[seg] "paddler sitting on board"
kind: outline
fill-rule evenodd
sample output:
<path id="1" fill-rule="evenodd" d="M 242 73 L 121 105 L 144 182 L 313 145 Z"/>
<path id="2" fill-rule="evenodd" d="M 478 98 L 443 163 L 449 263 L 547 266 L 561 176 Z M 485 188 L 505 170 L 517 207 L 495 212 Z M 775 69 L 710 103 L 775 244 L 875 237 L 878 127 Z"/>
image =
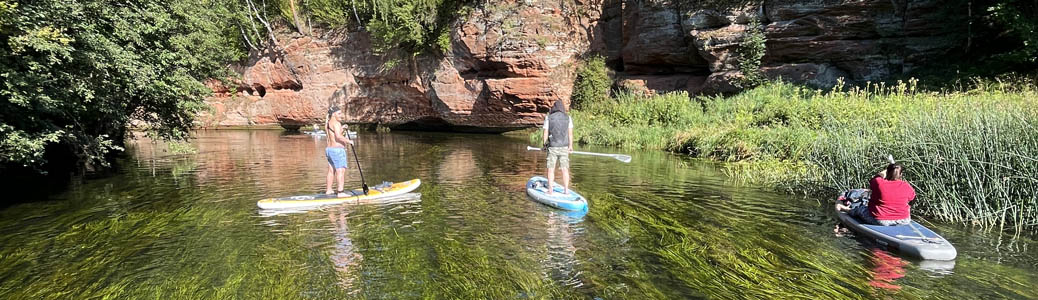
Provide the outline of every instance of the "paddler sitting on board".
<path id="1" fill-rule="evenodd" d="M 562 181 L 565 188 L 564 194 L 569 195 L 570 174 L 569 169 L 569 153 L 573 151 L 573 124 L 572 120 L 567 113 L 565 105 L 562 100 L 557 100 L 547 115 L 543 126 L 542 143 L 547 150 L 547 178 L 548 182 L 547 195 L 553 195 L 554 177 L 556 164 L 557 162 L 562 173 Z"/>
<path id="2" fill-rule="evenodd" d="M 333 107 L 329 109 L 328 118 L 325 124 L 325 130 L 328 134 L 327 145 L 325 152 L 327 159 L 329 168 L 326 176 L 326 194 L 330 195 L 335 194 L 340 198 L 349 196 L 344 191 L 344 185 L 345 175 L 348 160 L 345 145 L 354 143 L 345 133 L 347 128 L 341 123 L 344 118 L 343 112 L 337 107 Z M 333 178 L 337 179 L 337 192 L 333 192 L 332 187 Z"/>
<path id="3" fill-rule="evenodd" d="M 902 178 L 903 167 L 899 164 L 893 162 L 893 158 L 886 169 L 876 174 L 870 181 L 870 198 L 867 206 L 862 205 L 852 208 L 837 201 L 836 209 L 840 211 L 847 211 L 849 215 L 853 216 L 863 223 L 884 226 L 907 225 L 912 222 L 909 203 L 917 196 L 913 187 Z"/>

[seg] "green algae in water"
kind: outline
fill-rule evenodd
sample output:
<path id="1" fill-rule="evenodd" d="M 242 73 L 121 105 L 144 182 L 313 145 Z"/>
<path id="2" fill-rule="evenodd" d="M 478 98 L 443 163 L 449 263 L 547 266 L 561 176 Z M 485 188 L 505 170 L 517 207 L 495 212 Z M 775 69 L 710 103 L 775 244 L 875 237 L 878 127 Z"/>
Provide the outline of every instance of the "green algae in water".
<path id="1" fill-rule="evenodd" d="M 58 197 L 13 205 L 0 212 L 0 299 L 74 298 L 131 299 L 388 299 L 440 298 L 457 299 L 600 299 L 889 298 L 1035 298 L 1034 243 L 1025 237 L 1003 241 L 996 236 L 972 233 L 950 224 L 929 224 L 953 241 L 963 254 L 951 272 L 925 271 L 915 262 L 874 251 L 855 239 L 834 236 L 826 199 L 800 199 L 746 186 L 732 186 L 714 167 L 659 152 L 632 153 L 636 161 L 622 165 L 607 159 L 573 157 L 574 187 L 591 200 L 591 211 L 579 221 L 527 199 L 522 187 L 528 177 L 541 174 L 544 160 L 540 153 L 525 152 L 524 140 L 494 136 L 403 133 L 362 136 L 358 148 L 368 181 L 422 178 L 421 199 L 388 205 L 340 206 L 293 214 L 266 216 L 255 209 L 255 201 L 268 196 L 312 193 L 324 189 L 323 141 L 306 136 L 257 131 L 199 132 L 193 145 L 198 153 L 173 155 L 148 148 L 151 143 L 136 143 L 118 175 L 80 183 Z M 893 279 L 878 276 L 887 264 L 895 266 Z M 349 184 L 359 186 L 359 176 L 351 169 Z M 900 289 L 876 288 L 878 280 Z"/>

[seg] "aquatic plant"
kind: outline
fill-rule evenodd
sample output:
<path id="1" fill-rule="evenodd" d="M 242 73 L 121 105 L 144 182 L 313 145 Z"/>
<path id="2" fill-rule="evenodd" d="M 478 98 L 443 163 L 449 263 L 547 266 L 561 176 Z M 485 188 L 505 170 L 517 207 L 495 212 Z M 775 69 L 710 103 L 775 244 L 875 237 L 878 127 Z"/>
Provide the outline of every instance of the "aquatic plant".
<path id="1" fill-rule="evenodd" d="M 915 184 L 919 192 L 918 212 L 945 220 L 976 225 L 986 228 L 1012 228 L 1017 231 L 1033 230 L 1038 224 L 1038 200 L 1032 191 L 1038 188 L 1038 92 L 1033 80 L 1004 80 L 975 81 L 970 88 L 948 91 L 919 91 L 914 80 L 846 87 L 841 84 L 827 92 L 781 82 L 769 83 L 733 96 L 701 96 L 690 100 L 683 92 L 649 96 L 621 92 L 613 101 L 604 101 L 573 112 L 577 142 L 632 148 L 662 149 L 730 163 L 725 166 L 727 174 L 741 181 L 767 184 L 798 192 L 831 192 L 835 190 L 863 186 L 869 176 L 882 168 L 886 154 L 892 154 L 907 167 L 906 178 Z"/>
<path id="2" fill-rule="evenodd" d="M 423 178 L 420 201 L 380 205 L 345 205 L 272 216 L 256 211 L 255 200 L 273 195 L 322 189 L 324 162 L 305 163 L 324 145 L 309 140 L 282 136 L 279 132 L 208 131 L 195 140 L 196 154 L 174 155 L 152 150 L 163 145 L 144 141 L 128 145 L 132 155 L 122 160 L 119 176 L 90 179 L 51 201 L 28 202 L 0 210 L 0 287 L 0 299 L 98 298 L 103 299 L 413 299 L 417 298 L 502 299 L 674 299 L 697 298 L 967 299 L 992 295 L 997 298 L 1035 298 L 1034 242 L 1024 238 L 1003 241 L 997 234 L 977 234 L 937 223 L 942 233 L 959 236 L 961 249 L 972 254 L 958 259 L 954 274 L 935 276 L 914 262 L 903 267 L 907 277 L 894 283 L 903 289 L 886 292 L 869 286 L 873 255 L 854 239 L 833 237 L 826 209 L 809 200 L 760 189 L 726 184 L 713 164 L 694 162 L 660 150 L 637 153 L 632 164 L 574 158 L 578 189 L 592 201 L 591 210 L 579 223 L 525 197 L 522 185 L 533 170 L 541 171 L 544 159 L 515 153 L 526 147 L 513 139 L 482 135 L 404 134 L 366 136 L 360 152 L 374 179 L 398 176 Z M 272 158 L 273 167 L 256 162 Z M 279 147 L 268 147 L 275 138 Z"/>

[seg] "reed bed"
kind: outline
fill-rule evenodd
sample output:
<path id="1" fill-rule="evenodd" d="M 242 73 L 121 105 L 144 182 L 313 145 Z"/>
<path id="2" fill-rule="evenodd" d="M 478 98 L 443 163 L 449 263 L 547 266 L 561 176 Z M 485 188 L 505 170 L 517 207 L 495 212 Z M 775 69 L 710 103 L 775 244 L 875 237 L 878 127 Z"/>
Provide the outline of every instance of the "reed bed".
<path id="1" fill-rule="evenodd" d="M 648 96 L 623 91 L 610 100 L 585 105 L 582 110 L 573 112 L 577 141 L 581 143 L 608 145 L 624 148 L 661 149 L 726 162 L 725 171 L 736 180 L 756 184 L 764 184 L 804 193 L 831 193 L 840 189 L 864 187 L 868 178 L 884 166 L 888 153 L 906 166 L 906 178 L 916 186 L 920 199 L 914 205 L 916 212 L 943 220 L 978 226 L 982 228 L 1034 232 L 1038 225 L 1038 143 L 1038 90 L 1033 80 L 1003 79 L 973 82 L 966 87 L 951 91 L 920 91 L 915 80 L 847 87 L 840 84 L 827 92 L 776 81 L 731 97 L 716 96 L 689 98 L 685 92 Z"/>

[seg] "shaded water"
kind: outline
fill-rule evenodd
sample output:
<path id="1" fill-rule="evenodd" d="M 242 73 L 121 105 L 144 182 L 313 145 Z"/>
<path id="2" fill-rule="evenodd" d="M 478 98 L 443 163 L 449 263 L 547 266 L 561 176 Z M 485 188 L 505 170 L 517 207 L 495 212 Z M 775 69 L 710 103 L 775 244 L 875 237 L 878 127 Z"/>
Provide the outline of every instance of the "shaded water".
<path id="1" fill-rule="evenodd" d="M 254 298 L 277 299 L 310 298 L 554 298 L 703 298 L 726 299 L 761 298 L 1038 298 L 1038 251 L 1032 240 L 971 232 L 961 227 L 926 223 L 957 245 L 960 257 L 951 265 L 903 259 L 855 239 L 835 236 L 827 199 L 806 199 L 731 184 L 711 165 L 659 152 L 636 152 L 630 165 L 603 158 L 573 156 L 574 188 L 591 200 L 587 216 L 566 214 L 526 199 L 524 181 L 543 170 L 543 153 L 525 151 L 526 140 L 493 135 L 456 135 L 425 133 L 361 134 L 358 151 L 367 181 L 423 179 L 419 197 L 384 205 L 340 206 L 290 214 L 269 214 L 254 207 L 260 198 L 321 192 L 324 187 L 323 139 L 274 131 L 210 131 L 196 133 L 197 154 L 176 155 L 144 139 L 132 143 L 117 175 L 80 183 L 51 199 L 37 199 L 0 210 L 0 298 Z M 355 168 L 347 175 L 350 186 L 361 184 Z"/>

